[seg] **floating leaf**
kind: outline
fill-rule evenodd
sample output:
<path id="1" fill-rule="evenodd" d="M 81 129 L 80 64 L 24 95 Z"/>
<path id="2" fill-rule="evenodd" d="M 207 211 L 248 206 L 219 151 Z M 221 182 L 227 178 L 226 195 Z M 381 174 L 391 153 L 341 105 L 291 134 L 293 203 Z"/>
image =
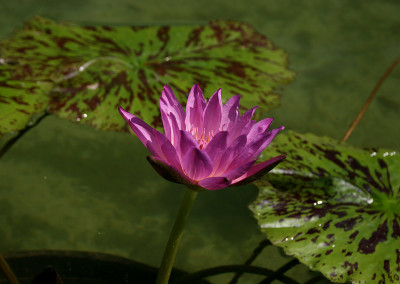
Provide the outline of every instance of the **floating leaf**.
<path id="1" fill-rule="evenodd" d="M 50 99 L 48 94 L 51 90 L 52 84 L 48 82 L 37 82 L 18 80 L 19 81 L 9 80 L 9 72 L 3 69 L 1 64 L 0 66 L 0 138 L 6 133 L 19 131 L 25 127 L 30 121 L 33 115 L 45 111 Z"/>
<path id="2" fill-rule="evenodd" d="M 294 74 L 287 69 L 287 54 L 282 50 L 278 49 L 265 37 L 246 24 L 230 21 L 213 21 L 204 26 L 114 27 L 99 26 L 85 27 L 58 23 L 41 17 L 36 17 L 25 24 L 25 28 L 10 39 L 1 41 L 0 48 L 0 60 L 8 66 L 11 80 L 22 80 L 36 82 L 53 82 L 54 86 L 49 104 L 48 111 L 70 120 L 89 123 L 103 130 L 121 130 L 126 127 L 115 109 L 120 105 L 138 115 L 146 121 L 151 121 L 154 126 L 160 126 L 161 121 L 158 108 L 158 100 L 164 84 L 168 84 L 174 89 L 181 102 L 185 101 L 191 86 L 198 82 L 208 96 L 222 86 L 225 98 L 238 93 L 243 94 L 242 103 L 243 109 L 258 104 L 263 111 L 279 105 L 279 96 L 273 92 L 276 87 L 292 80 Z"/>
<path id="3" fill-rule="evenodd" d="M 287 160 L 265 178 L 256 183 L 260 190 L 258 198 L 251 206 L 262 230 L 273 243 L 283 248 L 289 255 L 293 255 L 312 269 L 320 271 L 333 282 L 351 281 L 355 283 L 400 283 L 400 157 L 398 152 L 384 150 L 356 148 L 329 138 L 322 138 L 312 135 L 301 135 L 290 131 L 287 135 L 278 135 L 267 155 L 273 156 L 284 152 L 287 156 Z"/>

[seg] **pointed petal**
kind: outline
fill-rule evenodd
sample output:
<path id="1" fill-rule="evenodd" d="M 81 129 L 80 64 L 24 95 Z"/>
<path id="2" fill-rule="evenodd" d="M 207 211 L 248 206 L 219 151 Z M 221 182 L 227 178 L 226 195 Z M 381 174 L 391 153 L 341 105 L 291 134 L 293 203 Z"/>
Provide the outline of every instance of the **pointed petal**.
<path id="1" fill-rule="evenodd" d="M 147 159 L 151 165 L 157 172 L 160 175 L 167 180 L 171 181 L 176 183 L 190 185 L 194 183 L 189 179 L 187 177 L 172 166 L 159 158 L 151 156 L 148 156 Z"/>
<path id="2" fill-rule="evenodd" d="M 280 131 L 284 130 L 284 126 L 282 126 L 268 132 L 267 131 L 268 135 L 257 151 L 254 154 L 253 158 L 256 159 L 261 152 L 269 145 L 278 133 Z"/>
<path id="3" fill-rule="evenodd" d="M 241 154 L 236 157 L 236 158 L 229 167 L 228 171 L 229 170 L 233 169 L 246 162 L 257 159 L 258 155 L 267 147 L 279 131 L 283 130 L 284 126 L 277 128 L 270 131 L 258 134 L 244 149 Z"/>
<path id="4" fill-rule="evenodd" d="M 171 136 L 171 125 L 169 113 L 166 109 L 167 109 L 167 105 L 166 107 L 164 100 L 163 102 L 163 98 L 160 98 L 159 100 L 161 117 L 165 134 L 167 138 L 171 141 L 172 141 Z"/>
<path id="5" fill-rule="evenodd" d="M 250 121 L 255 112 L 258 107 L 259 106 L 256 106 L 252 108 L 245 112 L 240 118 L 243 122 L 244 123 L 246 123 Z"/>
<path id="6" fill-rule="evenodd" d="M 199 186 L 200 186 L 208 190 L 216 190 L 225 188 L 229 186 L 230 185 L 230 181 L 227 178 L 223 177 L 211 177 L 202 180 L 198 182 Z"/>
<path id="7" fill-rule="evenodd" d="M 119 105 L 118 109 L 122 117 L 129 123 L 130 119 L 134 117 L 136 117 L 136 116 L 126 111 L 121 107 Z"/>
<path id="8" fill-rule="evenodd" d="M 220 157 L 227 147 L 227 142 L 228 132 L 226 131 L 220 131 L 215 135 L 207 146 L 205 150 L 213 162 L 219 157 Z"/>
<path id="9" fill-rule="evenodd" d="M 179 102 L 176 98 L 171 88 L 167 85 L 165 85 L 162 93 L 162 97 L 159 100 L 160 104 L 160 108 L 162 120 L 166 136 L 173 144 L 174 142 L 173 122 L 177 124 L 175 125 L 180 129 L 185 129 L 184 123 L 185 121 L 185 113 L 182 107 Z"/>
<path id="10" fill-rule="evenodd" d="M 150 150 L 152 154 L 156 156 L 160 156 L 160 146 L 154 136 L 153 131 L 154 129 L 143 121 L 134 115 L 124 110 L 123 108 L 119 107 L 119 110 L 124 119 L 126 120 L 133 131 L 136 135 L 146 147 Z"/>
<path id="11" fill-rule="evenodd" d="M 163 160 L 167 162 L 181 172 L 182 172 L 180 161 L 178 157 L 177 152 L 176 150 L 168 139 L 161 133 L 156 130 L 154 130 L 154 135 L 157 140 L 158 144 L 160 145 L 160 149 L 163 155 L 163 157 L 160 156 Z"/>
<path id="12" fill-rule="evenodd" d="M 188 151 L 194 148 L 197 148 L 198 150 L 198 144 L 197 142 L 191 134 L 186 131 L 182 130 L 180 132 L 180 142 L 179 151 L 178 155 L 180 155 L 182 159 L 182 161 L 184 157 Z"/>
<path id="13" fill-rule="evenodd" d="M 244 185 L 251 182 L 255 181 L 255 180 L 260 178 L 264 175 L 270 171 L 285 159 L 286 155 L 281 155 L 279 156 L 278 156 L 258 164 L 254 165 L 248 172 L 236 179 L 232 181 L 232 185 Z"/>
<path id="14" fill-rule="evenodd" d="M 165 124 L 163 121 L 166 138 L 167 137 L 175 148 L 177 145 L 179 145 L 180 137 L 180 130 L 181 130 L 178 126 L 175 116 L 171 114 L 166 114 L 161 111 L 162 120 L 167 122 Z"/>
<path id="15" fill-rule="evenodd" d="M 237 95 L 229 99 L 223 107 L 220 130 L 225 130 L 229 131 L 231 127 L 237 120 L 240 114 L 238 110 L 240 104 L 240 100 L 241 96 Z"/>
<path id="16" fill-rule="evenodd" d="M 204 112 L 204 119 L 203 123 L 204 131 L 205 138 L 211 137 L 216 134 L 219 130 L 221 124 L 222 112 L 223 105 L 222 104 L 221 93 L 221 89 L 218 89 L 212 96 L 207 103 Z"/>
<path id="17" fill-rule="evenodd" d="M 192 88 L 189 95 L 187 102 L 186 109 L 186 116 L 185 120 L 186 130 L 190 132 L 194 129 L 201 131 L 203 130 L 203 113 L 206 103 L 204 98 L 203 93 L 198 84 L 195 84 Z"/>
<path id="18" fill-rule="evenodd" d="M 225 174 L 223 175 L 231 181 L 247 173 L 250 169 L 255 163 L 255 160 L 244 164 L 236 168 Z"/>
<path id="19" fill-rule="evenodd" d="M 253 126 L 255 122 L 255 121 L 250 120 L 256 110 L 257 108 L 258 107 L 253 107 L 253 108 L 245 112 L 242 116 L 237 119 L 235 124 L 233 124 L 230 131 L 229 132 L 228 144 L 239 136 L 244 134 L 247 135 Z"/>
<path id="20" fill-rule="evenodd" d="M 185 112 L 182 106 L 178 100 L 177 99 L 171 88 L 167 85 L 165 85 L 162 93 L 162 97 L 170 108 L 171 113 L 173 113 L 177 121 L 178 125 L 178 126 L 183 128 L 184 124 L 185 116 Z"/>
<path id="21" fill-rule="evenodd" d="M 190 179 L 198 181 L 208 177 L 212 170 L 212 164 L 211 160 L 207 154 L 203 151 L 202 151 L 197 148 L 193 148 L 187 151 L 182 162 L 183 168 L 186 174 Z"/>
<path id="22" fill-rule="evenodd" d="M 219 158 L 214 161 L 213 162 L 213 168 L 214 168 L 211 175 L 214 176 L 223 176 L 229 166 L 235 159 L 243 150 L 246 144 L 247 139 L 245 135 L 241 135 L 227 148 Z"/>
<path id="23" fill-rule="evenodd" d="M 254 139 L 258 134 L 263 133 L 267 130 L 273 121 L 273 119 L 271 118 L 266 118 L 262 120 L 255 123 L 247 135 L 248 141 L 248 143 Z"/>

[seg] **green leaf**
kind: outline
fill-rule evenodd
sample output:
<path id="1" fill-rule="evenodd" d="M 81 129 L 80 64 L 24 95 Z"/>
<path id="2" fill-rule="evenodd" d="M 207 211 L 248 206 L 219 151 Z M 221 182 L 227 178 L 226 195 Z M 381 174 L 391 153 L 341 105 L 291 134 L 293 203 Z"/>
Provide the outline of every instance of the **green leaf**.
<path id="1" fill-rule="evenodd" d="M 67 24 L 60 24 L 45 18 L 35 17 L 10 39 L 1 41 L 0 52 L 2 62 L 13 62 L 8 65 L 11 80 L 26 80 L 34 82 L 54 82 L 54 88 L 51 93 L 48 111 L 73 121 L 91 124 L 102 130 L 122 130 L 127 126 L 117 113 L 117 107 L 121 106 L 137 115 L 154 126 L 161 126 L 161 121 L 158 106 L 158 100 L 164 84 L 169 84 L 174 90 L 179 100 L 184 103 L 191 87 L 195 83 L 199 83 L 208 98 L 219 88 L 223 88 L 223 95 L 225 99 L 237 93 L 243 94 L 242 107 L 246 109 L 258 104 L 263 111 L 279 105 L 279 96 L 273 91 L 277 86 L 290 82 L 293 78 L 293 73 L 287 69 L 287 54 L 282 50 L 277 48 L 265 37 L 246 24 L 230 21 L 213 21 L 204 26 L 112 27 L 101 26 L 83 27 Z"/>
<path id="2" fill-rule="evenodd" d="M 333 282 L 376 283 L 400 283 L 400 158 L 398 152 L 394 151 L 356 148 L 329 138 L 322 138 L 310 134 L 304 135 L 290 132 L 285 135 L 279 135 L 266 153 L 270 156 L 283 153 L 287 155 L 287 160 L 256 184 L 260 189 L 258 199 L 250 206 L 262 230 L 273 243 L 283 248 L 287 254 L 294 256 L 312 269 L 320 271 Z"/>
<path id="3" fill-rule="evenodd" d="M 37 82 L 18 80 L 9 80 L 9 72 L 0 65 L 0 138 L 5 134 L 11 132 L 16 132 L 24 128 L 31 120 L 33 115 L 45 111 L 50 99 L 47 94 L 49 93 L 52 87 L 52 84 L 48 82 Z"/>

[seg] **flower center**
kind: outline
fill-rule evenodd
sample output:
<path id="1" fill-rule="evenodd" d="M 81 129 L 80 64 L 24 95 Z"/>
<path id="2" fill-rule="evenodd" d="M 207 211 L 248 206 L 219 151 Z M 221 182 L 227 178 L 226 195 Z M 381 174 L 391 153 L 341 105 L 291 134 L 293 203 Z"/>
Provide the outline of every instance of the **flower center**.
<path id="1" fill-rule="evenodd" d="M 213 137 L 214 136 L 212 131 L 206 134 L 204 128 L 201 132 L 197 129 L 199 128 L 192 128 L 190 131 L 190 132 L 193 136 L 197 142 L 201 150 L 204 150 Z"/>

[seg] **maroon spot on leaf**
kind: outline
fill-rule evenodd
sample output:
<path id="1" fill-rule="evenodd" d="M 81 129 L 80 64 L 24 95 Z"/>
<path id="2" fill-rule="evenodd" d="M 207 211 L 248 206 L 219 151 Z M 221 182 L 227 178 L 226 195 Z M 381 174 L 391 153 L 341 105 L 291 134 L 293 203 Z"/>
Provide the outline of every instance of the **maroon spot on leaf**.
<path id="1" fill-rule="evenodd" d="M 293 238 L 294 239 L 298 238 L 298 237 L 304 233 L 300 232 L 296 234 Z"/>
<path id="2" fill-rule="evenodd" d="M 370 192 L 372 191 L 372 187 L 378 190 L 387 194 L 388 194 L 393 191 L 384 184 L 379 184 L 374 178 L 371 173 L 369 168 L 366 166 L 362 166 L 358 160 L 351 156 L 349 156 L 348 159 L 348 163 L 352 169 L 360 172 L 364 175 L 363 176 L 359 176 L 361 175 L 357 173 L 357 177 L 358 176 L 367 182 L 367 183 L 363 185 L 363 188 Z"/>
<path id="3" fill-rule="evenodd" d="M 344 255 L 347 256 L 351 256 L 353 253 L 352 252 L 348 252 Z"/>
<path id="4" fill-rule="evenodd" d="M 388 276 L 388 278 L 391 284 L 392 282 L 393 284 L 393 280 L 390 270 L 390 261 L 388 260 L 384 260 L 384 269 L 386 272 Z"/>
<path id="5" fill-rule="evenodd" d="M 354 273 L 354 272 L 358 270 L 358 264 L 357 262 L 353 263 L 351 263 L 347 261 L 345 261 L 344 266 L 345 270 L 346 269 L 349 267 L 351 268 L 347 270 L 347 275 L 350 275 Z"/>
<path id="6" fill-rule="evenodd" d="M 396 238 L 400 237 L 400 232 L 399 219 L 400 219 L 398 215 L 396 214 L 395 213 L 392 225 L 393 232 L 391 236 L 395 239 L 398 239 Z"/>
<path id="7" fill-rule="evenodd" d="M 97 31 L 97 28 L 93 26 L 86 26 L 84 27 L 83 28 L 83 29 L 91 31 Z"/>
<path id="8" fill-rule="evenodd" d="M 246 77 L 246 69 L 244 65 L 239 62 L 235 61 L 221 60 L 219 60 L 227 65 L 222 69 L 228 74 L 233 74 L 237 76 L 238 77 L 245 79 Z M 247 67 L 249 67 L 248 65 Z"/>
<path id="9" fill-rule="evenodd" d="M 185 47 L 189 47 L 190 45 L 197 46 L 200 44 L 200 36 L 205 27 L 202 26 L 192 30 L 189 35 L 187 40 L 185 43 Z"/>
<path id="10" fill-rule="evenodd" d="M 357 230 L 353 232 L 349 237 L 352 241 L 355 239 L 359 232 L 358 230 Z"/>
<path id="11" fill-rule="evenodd" d="M 320 146 L 316 144 L 313 144 L 314 147 L 324 154 L 327 159 L 331 161 L 337 165 L 342 168 L 346 168 L 345 164 L 343 163 L 339 157 L 341 156 L 341 153 L 339 151 L 327 149 Z"/>
<path id="12" fill-rule="evenodd" d="M 113 31 L 114 29 L 112 27 L 106 26 L 102 26 L 101 28 L 106 31 Z"/>
<path id="13" fill-rule="evenodd" d="M 18 112 L 28 115 L 30 114 L 30 112 L 24 109 L 17 109 Z"/>
<path id="14" fill-rule="evenodd" d="M 326 237 L 329 239 L 333 238 L 335 234 L 328 234 Z"/>
<path id="15" fill-rule="evenodd" d="M 380 242 L 384 242 L 387 240 L 388 228 L 387 224 L 387 220 L 385 220 L 383 224 L 379 225 L 379 226 L 376 231 L 374 231 L 369 239 L 367 239 L 363 238 L 360 242 L 358 248 L 358 252 L 362 253 L 363 254 L 370 254 L 374 252 L 376 247 Z"/>
<path id="16" fill-rule="evenodd" d="M 325 253 L 325 255 L 328 255 L 332 253 L 333 251 L 333 249 L 329 249 L 331 250 L 327 250 Z"/>
<path id="17" fill-rule="evenodd" d="M 19 105 L 30 105 L 20 97 L 16 97 L 14 96 L 10 98 L 12 99 L 11 100 L 18 104 Z"/>
<path id="18" fill-rule="evenodd" d="M 297 239 L 294 241 L 298 242 L 303 241 L 308 239 L 306 238 L 299 238 L 301 239 Z"/>
<path id="19" fill-rule="evenodd" d="M 103 36 L 95 35 L 94 34 L 94 38 L 99 42 L 105 44 L 108 48 L 108 52 L 113 52 L 120 53 L 126 56 L 128 56 L 130 55 L 130 51 L 128 49 L 124 49 L 111 39 Z"/>
<path id="20" fill-rule="evenodd" d="M 325 223 L 324 224 L 322 228 L 324 229 L 322 230 L 327 230 L 329 228 L 330 224 L 332 221 L 333 220 L 330 220 Z"/>
<path id="21" fill-rule="evenodd" d="M 318 241 L 319 235 L 318 235 L 310 240 L 314 243 L 316 243 L 317 239 Z"/>
<path id="22" fill-rule="evenodd" d="M 357 222 L 357 220 L 362 221 L 363 218 L 360 216 L 356 216 L 358 217 L 354 217 L 347 219 L 344 220 L 335 224 L 336 229 L 337 228 L 340 228 L 346 231 L 353 229 L 353 228 Z"/>
<path id="23" fill-rule="evenodd" d="M 218 25 L 218 21 L 215 21 L 210 23 L 210 26 L 214 33 L 214 36 L 218 42 L 219 43 L 225 38 L 224 33 L 222 27 Z"/>
<path id="24" fill-rule="evenodd" d="M 307 234 L 311 234 L 320 233 L 320 231 L 316 228 L 312 228 L 305 233 Z"/>
<path id="25" fill-rule="evenodd" d="M 95 110 L 97 106 L 101 103 L 101 101 L 98 96 L 93 96 L 92 98 L 83 100 L 84 103 L 89 106 L 90 110 Z"/>

